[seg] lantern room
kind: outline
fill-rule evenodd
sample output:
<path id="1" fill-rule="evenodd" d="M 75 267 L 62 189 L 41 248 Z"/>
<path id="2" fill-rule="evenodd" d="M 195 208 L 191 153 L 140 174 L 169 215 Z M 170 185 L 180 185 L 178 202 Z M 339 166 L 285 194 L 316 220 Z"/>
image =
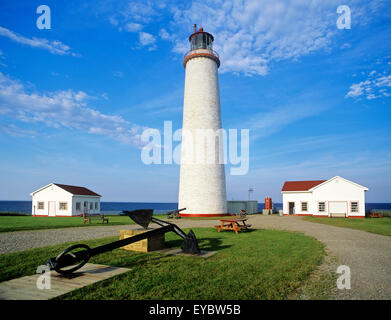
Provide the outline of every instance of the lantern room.
<path id="1" fill-rule="evenodd" d="M 213 50 L 213 43 L 214 39 L 213 35 L 209 33 L 204 31 L 202 27 L 197 30 L 197 25 L 194 25 L 194 31 L 189 37 L 190 46 L 190 50 L 185 54 L 183 64 L 185 68 L 187 62 L 191 59 L 197 57 L 203 57 L 210 58 L 216 62 L 218 67 L 220 66 L 220 62 L 218 54 Z"/>
<path id="2" fill-rule="evenodd" d="M 191 44 L 191 50 L 204 49 L 208 49 L 212 50 L 213 49 L 213 45 L 214 37 L 209 33 L 204 31 L 203 28 L 199 28 L 198 32 L 195 24 L 195 32 L 189 37 L 189 41 Z"/>

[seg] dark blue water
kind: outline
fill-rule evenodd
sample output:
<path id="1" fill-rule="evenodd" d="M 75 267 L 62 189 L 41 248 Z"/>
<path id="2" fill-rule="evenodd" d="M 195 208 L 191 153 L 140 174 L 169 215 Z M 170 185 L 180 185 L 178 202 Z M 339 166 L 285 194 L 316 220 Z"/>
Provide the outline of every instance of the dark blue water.
<path id="1" fill-rule="evenodd" d="M 124 210 L 129 211 L 137 209 L 154 209 L 154 214 L 163 214 L 169 211 L 176 210 L 179 204 L 175 203 L 158 203 L 118 202 L 101 202 L 101 212 L 107 214 L 119 214 Z M 24 213 L 31 214 L 32 201 L 0 201 L 0 212 L 9 212 Z"/>
<path id="2" fill-rule="evenodd" d="M 129 211 L 137 209 L 154 209 L 154 214 L 163 214 L 169 211 L 178 209 L 178 203 L 153 203 L 131 202 L 101 202 L 101 212 L 107 214 L 118 214 L 125 210 Z M 31 201 L 0 201 L 0 212 L 11 212 L 24 213 L 31 214 L 31 208 L 32 204 Z M 376 209 L 391 210 L 391 203 L 366 203 L 366 211 L 371 211 L 369 210 Z M 276 210 L 282 209 L 282 203 L 273 203 Z M 258 208 L 260 212 L 264 207 L 264 203 L 258 203 Z"/>

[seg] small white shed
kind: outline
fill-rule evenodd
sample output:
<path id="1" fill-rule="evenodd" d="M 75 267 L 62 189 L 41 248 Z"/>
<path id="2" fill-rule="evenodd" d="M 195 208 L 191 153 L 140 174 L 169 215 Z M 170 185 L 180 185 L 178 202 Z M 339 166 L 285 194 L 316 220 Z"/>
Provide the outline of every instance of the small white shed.
<path id="1" fill-rule="evenodd" d="M 65 217 L 78 216 L 84 213 L 100 213 L 100 195 L 84 187 L 66 185 L 62 184 L 51 183 L 31 193 L 32 199 L 32 216 L 50 216 Z"/>
<path id="2" fill-rule="evenodd" d="M 294 181 L 289 181 L 285 182 L 282 189 L 283 203 L 283 215 L 289 215 L 326 217 L 334 217 L 365 218 L 365 191 L 368 191 L 368 188 L 338 176 L 336 176 L 328 180 Z"/>

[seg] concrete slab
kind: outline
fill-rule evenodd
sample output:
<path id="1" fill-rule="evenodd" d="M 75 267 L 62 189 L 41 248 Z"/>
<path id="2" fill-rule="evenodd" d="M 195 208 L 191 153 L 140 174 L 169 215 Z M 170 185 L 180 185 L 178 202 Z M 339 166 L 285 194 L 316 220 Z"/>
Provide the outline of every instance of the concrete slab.
<path id="1" fill-rule="evenodd" d="M 130 271 L 130 269 L 113 267 L 109 266 L 88 263 L 76 272 L 68 276 L 61 275 L 56 272 L 52 271 L 50 280 L 51 288 L 49 289 L 38 289 L 36 284 L 39 276 L 39 274 L 32 275 L 6 281 L 0 283 L 0 300 L 46 300 L 54 298 L 79 288 L 107 279 L 116 275 Z"/>

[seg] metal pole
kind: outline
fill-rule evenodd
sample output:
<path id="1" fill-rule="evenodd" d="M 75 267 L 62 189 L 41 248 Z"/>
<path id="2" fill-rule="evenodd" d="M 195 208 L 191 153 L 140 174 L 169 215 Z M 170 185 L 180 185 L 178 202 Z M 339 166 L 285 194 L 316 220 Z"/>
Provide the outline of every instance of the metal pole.
<path id="1" fill-rule="evenodd" d="M 248 193 L 248 199 L 250 202 L 251 198 L 250 200 L 251 196 L 251 192 L 255 191 L 254 190 L 253 188 L 249 188 Z"/>

